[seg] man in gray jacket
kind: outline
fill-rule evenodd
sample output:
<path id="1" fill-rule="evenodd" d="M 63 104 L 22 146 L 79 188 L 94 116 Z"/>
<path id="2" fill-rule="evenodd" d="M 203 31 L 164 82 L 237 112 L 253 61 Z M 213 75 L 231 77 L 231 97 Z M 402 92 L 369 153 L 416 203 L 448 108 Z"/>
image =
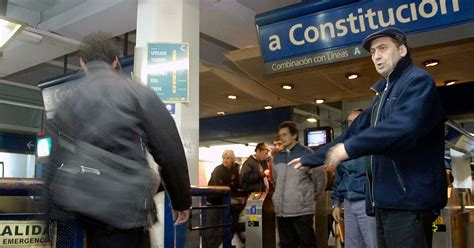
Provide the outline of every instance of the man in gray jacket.
<path id="1" fill-rule="evenodd" d="M 303 146 L 298 143 L 298 130 L 295 123 L 291 121 L 287 121 L 279 124 L 279 135 L 282 142 L 283 149 L 274 157 L 272 170 L 275 181 L 275 191 L 273 197 L 273 201 L 277 217 L 278 229 L 280 240 L 280 244 L 281 248 L 296 247 L 316 247 L 315 233 L 313 227 L 313 219 L 315 208 L 315 201 L 320 194 L 324 191 L 327 181 L 325 172 L 322 167 L 304 171 L 295 170 L 293 167 L 287 166 L 287 163 L 293 159 L 312 152 L 309 148 Z"/>

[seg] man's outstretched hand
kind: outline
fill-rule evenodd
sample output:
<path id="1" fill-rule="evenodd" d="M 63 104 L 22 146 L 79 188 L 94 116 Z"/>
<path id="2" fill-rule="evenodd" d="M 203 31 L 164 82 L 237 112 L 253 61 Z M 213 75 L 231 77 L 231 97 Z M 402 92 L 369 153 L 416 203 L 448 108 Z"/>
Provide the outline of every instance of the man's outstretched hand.
<path id="1" fill-rule="evenodd" d="M 305 171 L 303 170 L 307 170 L 310 169 L 306 166 L 302 165 L 301 160 L 301 158 L 297 158 L 292 160 L 286 165 L 291 166 L 293 166 L 296 170 Z"/>
<path id="2" fill-rule="evenodd" d="M 326 156 L 326 160 L 325 162 L 326 164 L 335 168 L 343 161 L 349 159 L 349 157 L 346 151 L 343 143 L 339 143 L 330 148 Z"/>
<path id="3" fill-rule="evenodd" d="M 343 143 L 339 143 L 329 149 L 328 154 L 327 152 L 325 164 L 328 166 L 332 167 L 335 172 L 335 168 L 343 161 L 349 159 L 349 157 L 346 151 Z M 308 166 L 304 166 L 301 162 L 301 158 L 297 158 L 292 160 L 288 163 L 288 166 L 293 166 L 295 169 L 300 170 L 306 170 L 310 168 Z"/>

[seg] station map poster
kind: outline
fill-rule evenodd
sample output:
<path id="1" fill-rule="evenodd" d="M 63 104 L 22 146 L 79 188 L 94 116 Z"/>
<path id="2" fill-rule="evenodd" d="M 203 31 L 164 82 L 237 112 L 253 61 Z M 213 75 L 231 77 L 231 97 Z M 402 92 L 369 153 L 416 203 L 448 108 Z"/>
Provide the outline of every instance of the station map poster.
<path id="1" fill-rule="evenodd" d="M 189 96 L 188 92 L 189 90 L 189 45 L 186 43 L 149 43 L 147 51 L 147 86 L 155 92 L 163 102 L 188 102 Z"/>

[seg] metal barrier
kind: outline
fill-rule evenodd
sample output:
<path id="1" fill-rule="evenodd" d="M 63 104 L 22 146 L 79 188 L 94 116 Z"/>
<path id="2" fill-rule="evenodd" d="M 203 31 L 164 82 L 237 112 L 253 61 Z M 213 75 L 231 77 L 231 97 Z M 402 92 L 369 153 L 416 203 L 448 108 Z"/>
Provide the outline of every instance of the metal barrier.
<path id="1" fill-rule="evenodd" d="M 473 247 L 471 224 L 472 212 L 474 210 L 472 197 L 469 189 L 457 188 L 449 188 L 448 203 L 446 207 L 442 209 L 441 214 L 433 224 L 433 247 L 436 248 L 469 247 Z"/>
<path id="2" fill-rule="evenodd" d="M 4 234 L 0 236 L 0 247 L 18 247 L 19 245 L 41 247 L 74 248 L 81 248 L 84 246 L 82 229 L 79 224 L 73 221 L 58 221 L 48 225 L 47 216 L 41 211 L 40 207 L 41 195 L 44 185 L 43 180 L 22 178 L 2 178 L 0 181 L 0 195 L 3 199 L 0 202 L 0 231 Z"/>
<path id="3" fill-rule="evenodd" d="M 222 242 L 224 248 L 231 248 L 232 235 L 231 204 L 231 196 L 229 187 L 221 186 L 211 186 L 209 187 L 191 187 L 191 193 L 193 197 L 199 197 L 199 201 L 194 203 L 191 209 L 191 213 L 189 222 L 190 224 L 188 229 L 190 232 L 199 231 L 199 236 L 202 242 L 202 247 L 207 247 L 211 246 L 210 242 L 217 241 L 206 237 L 206 234 L 215 233 L 219 234 L 221 229 L 223 230 L 222 240 L 217 240 L 219 244 Z M 208 198 L 217 198 L 220 204 L 208 205 Z M 195 215 L 197 211 L 199 217 L 196 225 L 194 225 L 196 219 Z M 221 216 L 219 212 L 223 212 Z M 219 223 L 212 223 L 217 222 Z"/>
<path id="4" fill-rule="evenodd" d="M 317 245 L 318 248 L 328 248 L 329 237 L 332 232 L 336 236 L 333 229 L 332 212 L 332 201 L 331 196 L 333 191 L 324 191 L 317 201 L 315 212 L 315 233 Z M 340 247 L 340 241 L 336 240 L 335 247 Z"/>

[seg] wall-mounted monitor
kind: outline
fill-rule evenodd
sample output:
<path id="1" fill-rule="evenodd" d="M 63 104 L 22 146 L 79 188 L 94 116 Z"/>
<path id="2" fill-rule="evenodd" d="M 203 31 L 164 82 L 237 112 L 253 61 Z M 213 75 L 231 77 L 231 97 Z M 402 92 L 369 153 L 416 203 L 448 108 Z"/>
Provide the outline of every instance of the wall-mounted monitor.
<path id="1" fill-rule="evenodd" d="M 313 128 L 308 128 L 304 130 L 304 141 L 305 145 L 309 147 L 314 150 L 315 150 L 324 145 L 332 141 L 333 137 L 333 129 L 330 127 L 315 127 Z"/>

